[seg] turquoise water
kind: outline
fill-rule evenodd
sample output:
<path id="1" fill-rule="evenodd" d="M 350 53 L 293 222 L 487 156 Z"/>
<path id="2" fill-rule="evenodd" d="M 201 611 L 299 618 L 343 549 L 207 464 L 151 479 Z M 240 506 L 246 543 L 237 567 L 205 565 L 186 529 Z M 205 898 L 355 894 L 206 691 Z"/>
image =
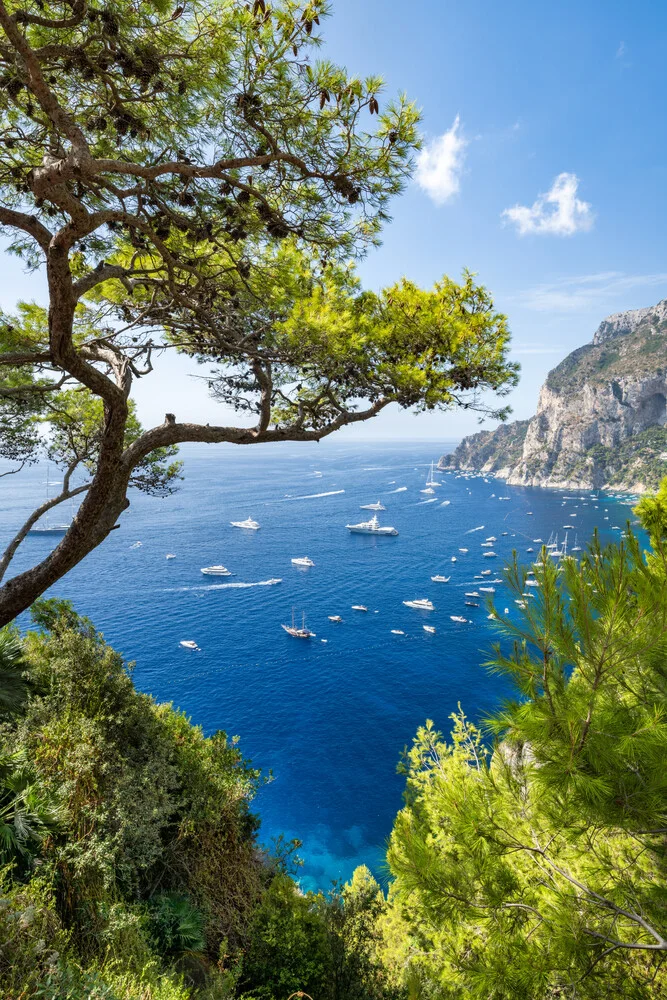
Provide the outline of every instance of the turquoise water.
<path id="1" fill-rule="evenodd" d="M 240 736 L 243 752 L 274 778 L 257 796 L 264 842 L 281 833 L 303 840 L 304 884 L 326 886 L 332 878 L 348 877 L 356 863 L 368 863 L 382 876 L 382 851 L 401 800 L 402 780 L 395 770 L 401 752 L 427 717 L 444 729 L 458 702 L 475 719 L 493 708 L 508 692 L 505 682 L 480 668 L 493 638 L 485 607 L 466 607 L 464 594 L 486 584 L 474 576 L 486 567 L 498 572 L 515 547 L 529 561 L 528 547 L 571 524 L 583 546 L 597 523 L 605 539 L 618 538 L 631 509 L 618 499 L 506 486 L 498 481 L 440 473 L 435 503 L 422 492 L 430 461 L 447 448 L 423 444 L 335 444 L 263 446 L 185 450 L 186 479 L 177 495 L 160 501 L 135 494 L 118 531 L 52 590 L 71 600 L 135 666 L 137 687 L 180 706 L 208 732 L 219 728 Z M 45 468 L 1 480 L 0 542 L 44 495 Z M 379 499 L 387 508 L 380 521 L 398 528 L 398 537 L 351 536 L 344 525 L 373 516 L 359 506 Z M 292 607 L 317 635 L 310 641 L 291 639 L 279 626 L 291 621 Z M 52 542 L 36 535 L 25 542 L 17 568 L 41 558 Z M 223 562 L 235 575 L 223 579 L 202 576 L 200 567 Z M 432 599 L 436 611 L 413 611 L 401 602 L 418 596 Z M 262 525 L 259 531 L 241 531 L 228 523 L 252 516 Z M 498 558 L 483 559 L 481 543 L 490 535 Z M 316 564 L 307 570 L 292 566 L 291 558 L 308 555 Z M 201 652 L 181 649 L 180 640 L 195 640 Z M 512 604 L 496 583 L 498 606 Z M 431 575 L 452 575 L 448 584 L 431 583 Z M 472 619 L 470 625 L 451 622 L 452 613 Z M 368 613 L 351 611 L 352 604 L 366 604 Z M 331 614 L 341 614 L 342 625 L 327 621 Z M 436 634 L 426 634 L 422 624 L 435 626 Z M 259 585 L 272 578 L 282 578 L 277 585 Z"/>

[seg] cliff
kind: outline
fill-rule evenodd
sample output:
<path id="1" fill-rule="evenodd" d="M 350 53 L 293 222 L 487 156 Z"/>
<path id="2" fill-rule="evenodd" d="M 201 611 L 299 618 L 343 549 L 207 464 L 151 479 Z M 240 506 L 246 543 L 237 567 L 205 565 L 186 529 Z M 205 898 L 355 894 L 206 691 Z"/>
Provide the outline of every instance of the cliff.
<path id="1" fill-rule="evenodd" d="M 498 476 L 511 484 L 584 489 L 608 487 L 621 491 L 639 492 L 656 487 L 667 471 L 667 299 L 653 307 L 616 314 L 602 321 L 590 343 L 574 351 L 550 372 L 540 392 L 536 415 L 529 421 L 519 421 L 465 438 L 454 453 L 440 459 L 440 468 L 473 469 Z"/>

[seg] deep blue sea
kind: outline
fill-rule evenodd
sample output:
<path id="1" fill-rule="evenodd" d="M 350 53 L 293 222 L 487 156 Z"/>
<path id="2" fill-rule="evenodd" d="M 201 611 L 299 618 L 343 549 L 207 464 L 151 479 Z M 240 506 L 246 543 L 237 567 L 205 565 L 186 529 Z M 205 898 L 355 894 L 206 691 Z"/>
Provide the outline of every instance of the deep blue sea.
<path id="1" fill-rule="evenodd" d="M 321 444 L 184 449 L 185 479 L 177 495 L 162 500 L 135 494 L 118 531 L 53 589 L 52 594 L 70 599 L 135 666 L 135 684 L 162 701 L 173 701 L 209 733 L 219 728 L 239 736 L 244 754 L 275 779 L 261 790 L 256 802 L 265 843 L 280 833 L 303 840 L 303 884 L 326 887 L 333 878 L 347 878 L 358 863 L 367 863 L 382 877 L 382 852 L 401 801 L 402 779 L 395 771 L 401 752 L 427 717 L 446 730 L 458 702 L 475 720 L 495 707 L 509 692 L 505 682 L 481 668 L 494 637 L 485 607 L 466 607 L 464 594 L 486 584 L 474 575 L 490 567 L 496 577 L 514 548 L 528 561 L 526 549 L 571 525 L 568 544 L 585 544 L 597 524 L 605 541 L 619 537 L 631 510 L 621 498 L 507 486 L 497 481 L 439 473 L 435 503 L 422 491 L 431 460 L 449 448 L 431 443 L 349 444 L 334 441 Z M 0 542 L 5 541 L 44 496 L 47 469 L 35 467 L 25 475 L 0 479 Z M 352 536 L 344 526 L 372 516 L 359 506 L 379 499 L 386 507 L 380 522 L 397 527 L 398 537 Z M 33 535 L 25 541 L 16 569 L 42 558 L 53 541 Z M 293 607 L 317 636 L 308 641 L 290 638 L 279 626 L 290 622 Z M 227 578 L 204 577 L 199 568 L 222 562 L 235 575 Z M 410 610 L 403 600 L 427 596 L 436 604 L 433 612 Z M 258 531 L 238 530 L 229 523 L 250 516 L 261 523 Z M 498 558 L 484 559 L 482 543 L 491 535 Z M 308 555 L 316 565 L 299 570 L 289 560 Z M 514 605 L 495 583 L 497 606 Z M 181 649 L 180 640 L 195 640 L 201 652 Z M 448 584 L 431 583 L 434 574 L 452 575 Z M 450 621 L 452 613 L 473 619 L 468 625 Z M 350 610 L 354 603 L 368 606 L 368 613 Z M 333 613 L 343 616 L 341 625 L 327 621 Z M 281 578 L 279 585 L 261 585 L 270 578 Z M 436 634 L 425 633 L 423 624 L 435 626 Z"/>

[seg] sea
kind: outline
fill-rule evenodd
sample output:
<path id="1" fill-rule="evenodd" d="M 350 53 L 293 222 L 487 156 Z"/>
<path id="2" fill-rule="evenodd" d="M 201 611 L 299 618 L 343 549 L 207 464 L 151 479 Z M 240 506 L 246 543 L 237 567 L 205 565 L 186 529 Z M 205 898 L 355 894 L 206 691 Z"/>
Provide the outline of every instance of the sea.
<path id="1" fill-rule="evenodd" d="M 160 701 L 173 702 L 208 734 L 220 729 L 239 738 L 242 751 L 268 778 L 253 804 L 261 819 L 260 840 L 269 847 L 278 836 L 302 841 L 300 879 L 304 888 L 328 888 L 334 880 L 347 879 L 358 864 L 367 864 L 383 883 L 387 878 L 383 857 L 394 818 L 402 803 L 403 779 L 396 769 L 402 753 L 427 718 L 445 733 L 459 704 L 472 720 L 481 720 L 512 693 L 507 681 L 484 669 L 495 636 L 482 593 L 478 608 L 465 605 L 465 595 L 499 578 L 514 549 L 526 563 L 551 536 L 585 547 L 597 525 L 603 541 L 618 540 L 632 514 L 629 498 L 609 494 L 512 487 L 492 478 L 437 471 L 434 494 L 423 493 L 431 462 L 455 442 L 329 442 L 322 444 L 184 447 L 184 480 L 175 495 L 159 500 L 135 492 L 117 530 L 49 593 L 70 600 L 133 665 L 134 683 Z M 0 478 L 0 543 L 5 543 L 59 477 L 55 467 L 36 466 L 19 475 Z M 373 516 L 360 505 L 381 501 L 380 523 L 398 529 L 395 538 L 351 534 L 345 526 Z M 17 571 L 41 559 L 55 542 L 47 536 L 28 536 L 14 564 Z M 493 596 L 499 609 L 520 614 L 502 581 Z M 293 620 L 316 633 L 310 640 L 291 638 L 280 626 Z M 224 563 L 231 577 L 204 577 L 200 568 Z M 403 601 L 430 598 L 434 611 L 415 610 Z M 229 523 L 252 517 L 260 530 L 238 529 Z M 313 567 L 294 567 L 292 557 L 312 558 Z M 448 584 L 431 581 L 437 574 L 450 577 Z M 181 641 L 195 642 L 198 650 L 182 648 Z M 492 569 L 491 577 L 480 580 L 481 569 Z"/>

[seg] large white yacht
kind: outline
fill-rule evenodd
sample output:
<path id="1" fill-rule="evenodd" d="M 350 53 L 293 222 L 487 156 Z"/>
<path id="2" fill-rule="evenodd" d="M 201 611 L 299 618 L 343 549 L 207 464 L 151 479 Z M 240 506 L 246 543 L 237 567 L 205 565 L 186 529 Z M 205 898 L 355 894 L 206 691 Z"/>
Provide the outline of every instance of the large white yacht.
<path id="1" fill-rule="evenodd" d="M 442 575 L 435 575 L 430 577 L 432 582 L 447 583 L 452 578 Z"/>
<path id="2" fill-rule="evenodd" d="M 249 517 L 244 521 L 234 521 L 230 522 L 231 526 L 237 527 L 243 529 L 258 530 L 260 527 L 259 523 L 250 517 Z"/>
<path id="3" fill-rule="evenodd" d="M 205 575 L 226 576 L 232 575 L 230 571 L 226 567 L 222 565 L 214 565 L 210 566 L 201 568 L 201 573 Z"/>
<path id="4" fill-rule="evenodd" d="M 355 533 L 374 534 L 388 536 L 394 536 L 398 535 L 398 531 L 393 527 L 380 525 L 376 514 L 369 521 L 345 525 L 350 532 Z"/>
<path id="5" fill-rule="evenodd" d="M 412 608 L 431 611 L 435 609 L 433 603 L 429 599 L 423 598 L 418 599 L 403 601 L 404 605 Z"/>
<path id="6" fill-rule="evenodd" d="M 296 557 L 291 559 L 291 562 L 293 565 L 305 567 L 311 567 L 315 565 L 314 561 L 305 555 L 304 557 Z"/>
<path id="7" fill-rule="evenodd" d="M 360 509 L 376 511 L 383 511 L 386 509 L 384 505 L 383 506 L 379 500 L 374 503 L 364 505 L 360 505 Z"/>

